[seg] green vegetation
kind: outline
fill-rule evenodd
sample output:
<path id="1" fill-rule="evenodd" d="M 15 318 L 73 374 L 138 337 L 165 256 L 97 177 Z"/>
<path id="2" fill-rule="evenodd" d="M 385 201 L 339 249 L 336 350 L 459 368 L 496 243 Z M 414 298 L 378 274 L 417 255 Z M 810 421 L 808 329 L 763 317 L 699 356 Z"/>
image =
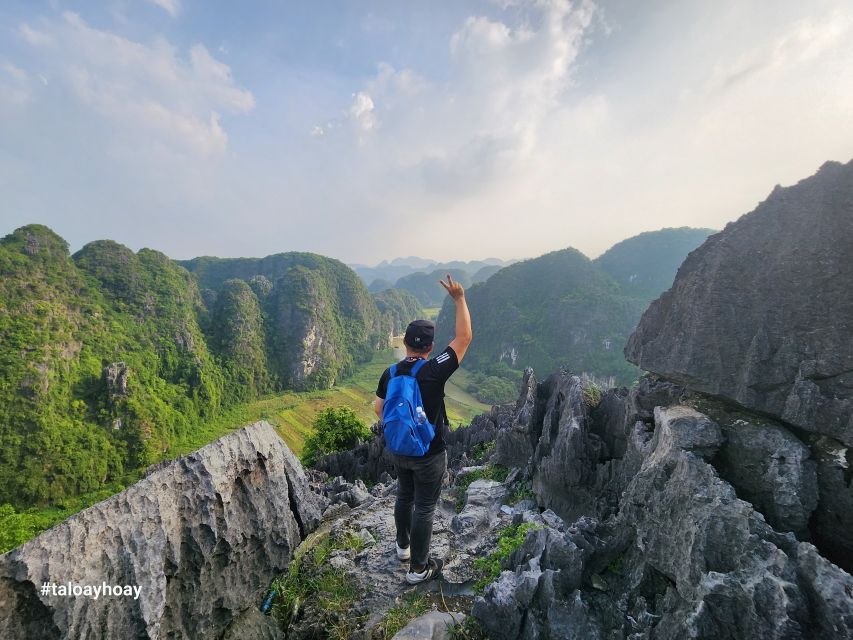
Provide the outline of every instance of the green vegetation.
<path id="1" fill-rule="evenodd" d="M 465 498 L 465 493 L 471 484 L 475 481 L 481 479 L 486 479 L 501 482 L 505 481 L 509 473 L 509 469 L 501 465 L 486 465 L 483 469 L 479 469 L 465 475 L 457 482 L 456 489 L 456 511 L 460 512 L 464 506 Z"/>
<path id="2" fill-rule="evenodd" d="M 518 382 L 514 382 L 506 377 L 501 377 L 477 372 L 473 372 L 470 376 L 470 381 L 465 389 L 479 401 L 487 404 L 494 405 L 503 404 L 515 401 L 518 395 Z M 519 372 L 513 372 L 509 375 L 520 377 Z"/>
<path id="3" fill-rule="evenodd" d="M 302 458 L 303 465 L 312 465 L 319 458 L 330 453 L 352 449 L 361 442 L 368 440 L 372 434 L 370 429 L 365 423 L 361 421 L 353 410 L 346 407 L 335 408 L 329 407 L 318 414 L 313 424 L 314 430 L 305 441 Z"/>
<path id="4" fill-rule="evenodd" d="M 536 502 L 536 497 L 529 482 L 522 482 L 517 485 L 510 494 L 507 500 L 508 505 L 515 505 L 524 500 L 528 499 Z"/>
<path id="5" fill-rule="evenodd" d="M 583 389 L 583 393 L 584 403 L 590 408 L 597 406 L 601 400 L 602 390 L 598 384 L 590 380 L 584 380 Z"/>
<path id="6" fill-rule="evenodd" d="M 422 272 L 416 272 L 401 278 L 394 284 L 395 288 L 407 290 L 416 297 L 422 306 L 427 307 L 441 306 L 447 296 L 447 291 L 440 285 L 439 280 L 444 279 L 448 273 L 466 288 L 471 286 L 471 277 L 467 271 L 455 268 L 453 269 L 439 269 L 428 273 Z"/>
<path id="7" fill-rule="evenodd" d="M 680 227 L 642 233 L 614 245 L 594 261 L 599 268 L 611 276 L 626 294 L 652 301 L 671 286 L 678 268 L 689 253 L 703 243 L 709 236 L 717 231 L 711 229 Z"/>
<path id="8" fill-rule="evenodd" d="M 424 312 L 418 300 L 410 292 L 400 289 L 389 288 L 373 295 L 374 300 L 383 320 L 383 327 L 387 334 L 396 336 L 404 333 L 407 326 L 411 321 L 424 317 Z"/>
<path id="9" fill-rule="evenodd" d="M 470 615 L 467 615 L 462 624 L 458 624 L 452 628 L 449 636 L 450 640 L 488 640 L 488 637 L 477 619 Z"/>
<path id="10" fill-rule="evenodd" d="M 490 441 L 477 443 L 472 448 L 472 453 L 475 460 L 482 460 L 486 455 L 490 454 L 495 450 L 496 444 L 495 439 Z"/>
<path id="11" fill-rule="evenodd" d="M 466 356 L 465 367 L 476 374 L 468 388 L 480 401 L 493 402 L 512 400 L 508 383 L 516 382 L 524 368 L 530 366 L 543 376 L 563 366 L 578 374 L 584 372 L 610 383 L 629 385 L 638 378 L 641 370 L 624 360 L 623 348 L 649 303 L 671 285 L 678 267 L 689 252 L 704 241 L 711 230 L 682 228 L 645 233 L 618 244 L 594 261 L 572 248 L 554 252 L 500 269 L 485 282 L 469 288 L 466 295 L 471 313 L 475 338 Z M 438 319 L 436 337 L 438 344 L 449 340 L 454 330 L 453 307 L 445 302 Z"/>
<path id="12" fill-rule="evenodd" d="M 389 640 L 399 631 L 415 618 L 428 612 L 433 608 L 429 600 L 424 594 L 412 591 L 404 594 L 395 606 L 388 610 L 374 630 L 374 637 L 384 640 Z"/>
<path id="13" fill-rule="evenodd" d="M 272 613 L 285 631 L 298 620 L 300 612 L 309 607 L 320 619 L 321 628 L 331 640 L 347 640 L 363 621 L 361 616 L 353 615 L 352 607 L 360 595 L 358 588 L 346 574 L 336 570 L 327 563 L 328 557 L 334 550 L 347 548 L 348 541 L 325 534 L 316 540 L 314 546 L 292 561 L 286 573 L 275 580 L 272 587 L 275 594 L 272 604 Z"/>
<path id="14" fill-rule="evenodd" d="M 101 490 L 80 496 L 75 498 L 65 499 L 48 508 L 41 509 L 33 507 L 18 511 L 10 504 L 0 504 L 0 554 L 16 547 L 49 528 L 59 523 L 80 510 L 103 500 L 124 489 L 124 485 L 112 485 Z"/>
<path id="15" fill-rule="evenodd" d="M 258 260 L 201 258 L 185 263 L 192 273 L 160 252 L 145 248 L 136 253 L 109 239 L 89 243 L 72 256 L 65 241 L 46 227 L 38 224 L 21 227 L 0 240 L 0 460 L 0 505 L 5 505 L 0 520 L 0 538 L 8 548 L 102 497 L 102 491 L 131 484 L 148 465 L 191 451 L 239 426 L 261 419 L 270 420 L 293 449 L 299 453 L 317 414 L 332 403 L 352 409 L 362 420 L 373 422 L 371 402 L 380 373 L 393 360 L 389 351 L 377 352 L 387 338 L 383 317 L 357 276 L 338 261 L 304 253 L 282 254 Z M 466 420 L 481 409 L 473 404 L 448 400 L 450 420 Z"/>
<path id="16" fill-rule="evenodd" d="M 475 585 L 475 590 L 481 591 L 500 575 L 502 564 L 510 555 L 524 543 L 528 531 L 543 528 L 535 523 L 522 523 L 518 525 L 510 525 L 500 531 L 497 541 L 496 551 L 485 557 L 477 558 L 474 563 L 474 567 L 480 572 L 480 577 Z"/>

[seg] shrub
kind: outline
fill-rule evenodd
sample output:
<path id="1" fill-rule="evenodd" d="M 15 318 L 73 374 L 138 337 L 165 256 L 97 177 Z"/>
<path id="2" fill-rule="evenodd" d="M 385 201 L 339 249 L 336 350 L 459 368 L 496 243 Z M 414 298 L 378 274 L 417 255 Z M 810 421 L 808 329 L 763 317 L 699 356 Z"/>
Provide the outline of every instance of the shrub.
<path id="1" fill-rule="evenodd" d="M 303 451 L 303 464 L 312 465 L 321 457 L 330 453 L 347 450 L 355 447 L 358 443 L 371 438 L 371 431 L 352 409 L 346 407 L 334 408 L 329 407 L 320 412 L 313 422 L 314 432 L 306 438 Z"/>

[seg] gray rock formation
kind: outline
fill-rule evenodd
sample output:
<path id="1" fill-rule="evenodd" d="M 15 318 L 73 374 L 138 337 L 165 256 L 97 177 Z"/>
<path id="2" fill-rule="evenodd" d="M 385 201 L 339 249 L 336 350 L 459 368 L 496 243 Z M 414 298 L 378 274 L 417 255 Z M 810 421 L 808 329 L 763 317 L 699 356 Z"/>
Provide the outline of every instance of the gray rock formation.
<path id="1" fill-rule="evenodd" d="M 776 530 L 793 532 L 801 539 L 808 539 L 810 518 L 818 503 L 816 463 L 812 460 L 810 448 L 782 426 L 756 417 L 745 415 L 726 425 L 722 425 L 726 441 L 715 464 L 719 474 L 736 488 L 739 497 L 753 504 Z"/>
<path id="2" fill-rule="evenodd" d="M 454 627 L 463 622 L 466 616 L 461 613 L 455 613 L 432 611 L 413 620 L 393 636 L 392 640 L 448 640 Z"/>
<path id="3" fill-rule="evenodd" d="M 686 405 L 655 409 L 654 433 L 637 423 L 628 442 L 626 460 L 634 454 L 642 458 L 641 466 L 626 488 L 620 513 L 602 524 L 585 516 L 561 532 L 549 527 L 528 532 L 524 545 L 511 556 L 503 573 L 476 602 L 473 612 L 492 638 L 679 638 L 853 638 L 853 578 L 820 556 L 812 545 L 773 530 L 750 504 L 737 498 L 732 487 L 720 478 L 709 463 L 723 444 L 722 431 L 715 422 Z"/>
<path id="4" fill-rule="evenodd" d="M 10 639 L 53 638 L 218 638 L 242 612 L 259 604 L 272 578 L 283 571 L 303 536 L 317 527 L 320 511 L 298 460 L 267 422 L 260 422 L 231 433 L 195 452 L 152 469 L 144 478 L 126 490 L 75 515 L 13 551 L 0 556 L 0 637 Z M 134 585 L 140 588 L 138 600 L 131 597 L 65 597 L 39 594 L 43 582 L 88 585 Z"/>
<path id="5" fill-rule="evenodd" d="M 639 366 L 701 392 L 727 398 L 744 407 L 774 416 L 802 429 L 830 436 L 848 446 L 853 446 L 853 294 L 853 160 L 845 165 L 828 161 L 815 175 L 787 188 L 776 187 L 764 202 L 695 249 L 682 264 L 672 287 L 647 309 L 625 349 L 626 358 Z"/>
<path id="6" fill-rule="evenodd" d="M 819 502 L 811 522 L 811 530 L 815 542 L 827 557 L 849 571 L 853 571 L 853 451 L 828 437 L 817 437 L 812 442 L 812 448 L 817 465 Z"/>

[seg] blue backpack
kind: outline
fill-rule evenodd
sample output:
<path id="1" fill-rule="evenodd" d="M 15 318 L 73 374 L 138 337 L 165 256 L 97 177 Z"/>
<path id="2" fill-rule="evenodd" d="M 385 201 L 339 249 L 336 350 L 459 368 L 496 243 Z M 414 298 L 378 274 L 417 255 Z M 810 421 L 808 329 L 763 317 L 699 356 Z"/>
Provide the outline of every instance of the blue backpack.
<path id="1" fill-rule="evenodd" d="M 390 375 L 383 410 L 384 435 L 387 447 L 393 453 L 407 456 L 420 457 L 426 454 L 435 435 L 435 427 L 429 421 L 424 411 L 422 397 L 416 378 L 417 373 L 427 361 L 419 360 L 412 368 L 410 373 L 397 375 L 397 364 L 390 367 Z"/>

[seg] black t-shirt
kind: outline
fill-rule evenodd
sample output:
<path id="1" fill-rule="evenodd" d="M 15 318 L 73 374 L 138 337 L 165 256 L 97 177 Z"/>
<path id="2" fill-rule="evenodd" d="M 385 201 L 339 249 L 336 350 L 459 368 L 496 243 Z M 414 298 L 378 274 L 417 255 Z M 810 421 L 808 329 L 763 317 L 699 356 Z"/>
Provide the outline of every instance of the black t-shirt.
<path id="1" fill-rule="evenodd" d="M 446 449 L 442 435 L 443 425 L 448 424 L 444 399 L 444 387 L 446 382 L 459 365 L 457 356 L 454 350 L 449 346 L 445 350 L 427 361 L 417 373 L 416 378 L 424 404 L 424 410 L 430 423 L 436 427 L 436 432 L 428 450 L 426 456 L 442 452 Z M 377 397 L 385 399 L 390 373 L 390 367 L 385 370 L 380 378 L 376 392 Z M 397 363 L 397 374 L 408 373 L 419 359 L 415 357 L 408 357 Z"/>

